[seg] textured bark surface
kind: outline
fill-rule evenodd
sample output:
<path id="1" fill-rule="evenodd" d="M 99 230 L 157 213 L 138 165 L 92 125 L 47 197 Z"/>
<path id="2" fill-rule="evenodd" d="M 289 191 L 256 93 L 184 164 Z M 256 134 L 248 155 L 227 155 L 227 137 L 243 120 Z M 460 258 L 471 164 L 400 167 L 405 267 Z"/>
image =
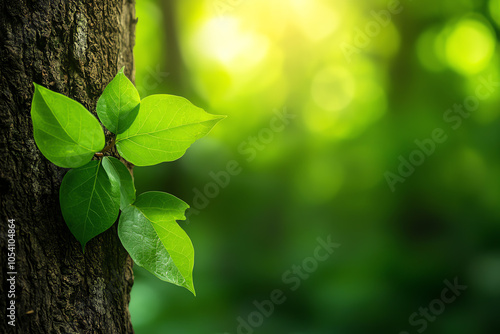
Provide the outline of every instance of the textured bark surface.
<path id="1" fill-rule="evenodd" d="M 128 309 L 129 293 L 133 282 L 132 261 L 117 239 L 116 226 L 89 242 L 83 255 L 79 244 L 67 228 L 61 215 L 58 197 L 59 187 L 66 170 L 55 166 L 42 156 L 34 142 L 30 113 L 34 82 L 75 99 L 94 113 L 96 103 L 105 86 L 122 66 L 126 66 L 125 73 L 133 80 L 133 53 L 135 22 L 134 1 L 124 0 L 0 0 L 0 181 L 1 203 L 0 234 L 1 310 L 0 333 L 133 333 Z M 7 219 L 16 219 L 16 288 L 15 295 L 16 315 L 15 328 L 7 324 L 6 309 L 10 301 L 7 297 L 8 290 L 7 245 Z"/>

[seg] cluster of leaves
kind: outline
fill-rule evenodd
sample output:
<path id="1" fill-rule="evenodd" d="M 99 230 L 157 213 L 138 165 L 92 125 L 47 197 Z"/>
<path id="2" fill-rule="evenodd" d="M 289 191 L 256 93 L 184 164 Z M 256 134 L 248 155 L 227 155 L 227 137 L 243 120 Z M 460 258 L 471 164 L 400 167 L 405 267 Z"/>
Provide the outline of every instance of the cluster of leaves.
<path id="1" fill-rule="evenodd" d="M 194 250 L 190 239 L 176 221 L 185 219 L 184 212 L 189 206 L 181 200 L 170 194 L 161 192 L 147 192 L 137 196 L 132 176 L 126 166 L 119 159 L 104 155 L 115 145 L 121 157 L 137 166 L 148 166 L 180 158 L 194 141 L 208 133 L 223 116 L 210 115 L 181 97 L 169 95 L 152 95 L 141 100 L 136 88 L 125 75 L 122 68 L 105 89 L 98 101 L 96 110 L 102 124 L 111 132 L 116 135 L 106 147 L 103 128 L 96 118 L 80 103 L 36 84 L 31 110 L 36 144 L 45 157 L 57 166 L 71 169 L 65 175 L 60 188 L 60 205 L 65 222 L 84 250 L 87 242 L 112 226 L 121 211 L 118 228 L 118 235 L 124 247 L 130 254 L 135 263 L 143 267 L 161 279 L 186 288 L 195 294 L 192 277 L 194 262 Z"/>

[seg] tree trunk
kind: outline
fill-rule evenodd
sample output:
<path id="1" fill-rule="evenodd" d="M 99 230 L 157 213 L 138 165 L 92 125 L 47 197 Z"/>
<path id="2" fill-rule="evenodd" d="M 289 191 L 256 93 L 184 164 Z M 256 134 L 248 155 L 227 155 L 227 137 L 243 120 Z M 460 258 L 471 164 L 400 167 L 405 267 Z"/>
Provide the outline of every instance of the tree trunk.
<path id="1" fill-rule="evenodd" d="M 1 310 L 0 333 L 133 333 L 128 306 L 133 279 L 132 261 L 118 239 L 115 226 L 89 242 L 83 255 L 80 245 L 70 232 L 61 215 L 58 194 L 62 178 L 67 170 L 57 167 L 45 159 L 34 143 L 30 111 L 35 82 L 77 100 L 94 113 L 97 100 L 105 86 L 123 65 L 128 78 L 134 80 L 133 56 L 135 21 L 134 0 L 0 0 L 0 172 L 1 210 L 0 233 Z M 11 302 L 15 302 L 15 323 L 8 316 Z M 15 235 L 9 232 L 8 219 L 15 219 Z M 15 238 L 15 263 L 9 248 Z"/>

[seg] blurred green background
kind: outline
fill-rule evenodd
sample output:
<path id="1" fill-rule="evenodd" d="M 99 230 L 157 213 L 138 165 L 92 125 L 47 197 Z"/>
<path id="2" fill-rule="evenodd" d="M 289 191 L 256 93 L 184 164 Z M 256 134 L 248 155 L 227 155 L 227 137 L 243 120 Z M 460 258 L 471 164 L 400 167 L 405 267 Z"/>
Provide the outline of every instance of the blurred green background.
<path id="1" fill-rule="evenodd" d="M 184 96 L 210 113 L 229 115 L 207 136 L 195 143 L 179 161 L 134 169 L 138 193 L 154 190 L 168 191 L 191 205 L 188 222 L 179 222 L 192 239 L 195 249 L 194 281 L 198 297 L 193 297 L 187 290 L 163 282 L 136 266 L 130 308 L 134 327 L 137 334 L 194 333 L 279 333 L 301 334 L 352 333 L 500 333 L 500 87 L 499 64 L 500 0 L 337 1 L 317 0 L 184 0 L 180 1 L 138 0 L 136 5 L 138 21 L 135 51 L 137 87 L 142 97 L 160 92 Z M 275 288 L 283 291 L 286 300 L 260 319 L 255 302 L 267 301 Z M 320 239 L 328 239 L 341 245 L 324 261 L 310 262 Z M 455 282 L 468 286 L 451 304 L 439 302 L 446 281 Z M 306 261 L 310 272 L 297 289 L 282 276 Z M 226 181 L 221 174 L 232 160 L 241 168 Z M 430 143 L 434 129 L 443 129 L 445 141 Z M 418 167 L 400 167 L 401 162 L 412 159 Z M 407 177 L 398 176 L 398 169 L 410 168 Z M 427 143 L 425 156 L 415 141 Z M 286 121 L 275 119 L 277 114 L 290 115 Z M 218 187 L 213 179 L 214 172 L 222 178 Z M 428 317 L 419 312 L 431 306 Z M 242 318 L 251 328 L 240 327 Z"/>

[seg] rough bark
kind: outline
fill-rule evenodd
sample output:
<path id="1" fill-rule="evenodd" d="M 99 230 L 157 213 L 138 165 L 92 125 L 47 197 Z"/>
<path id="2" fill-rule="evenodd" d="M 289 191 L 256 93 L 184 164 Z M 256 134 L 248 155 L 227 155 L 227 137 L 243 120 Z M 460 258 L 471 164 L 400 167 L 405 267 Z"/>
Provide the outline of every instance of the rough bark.
<path id="1" fill-rule="evenodd" d="M 64 223 L 60 210 L 58 196 L 59 187 L 66 170 L 55 166 L 42 156 L 34 142 L 30 113 L 34 82 L 75 99 L 94 113 L 96 103 L 105 86 L 123 65 L 128 78 L 134 79 L 133 54 L 135 23 L 134 1 L 124 0 L 0 0 L 0 183 L 1 201 L 0 234 L 1 310 L 0 333 L 133 333 L 128 308 L 130 290 L 133 283 L 132 262 L 117 237 L 116 226 L 89 242 L 83 255 L 80 245 Z M 11 300 L 7 296 L 9 289 L 7 259 L 7 219 L 15 219 L 16 229 L 15 299 L 16 313 L 15 328 L 7 324 L 6 310 Z"/>

